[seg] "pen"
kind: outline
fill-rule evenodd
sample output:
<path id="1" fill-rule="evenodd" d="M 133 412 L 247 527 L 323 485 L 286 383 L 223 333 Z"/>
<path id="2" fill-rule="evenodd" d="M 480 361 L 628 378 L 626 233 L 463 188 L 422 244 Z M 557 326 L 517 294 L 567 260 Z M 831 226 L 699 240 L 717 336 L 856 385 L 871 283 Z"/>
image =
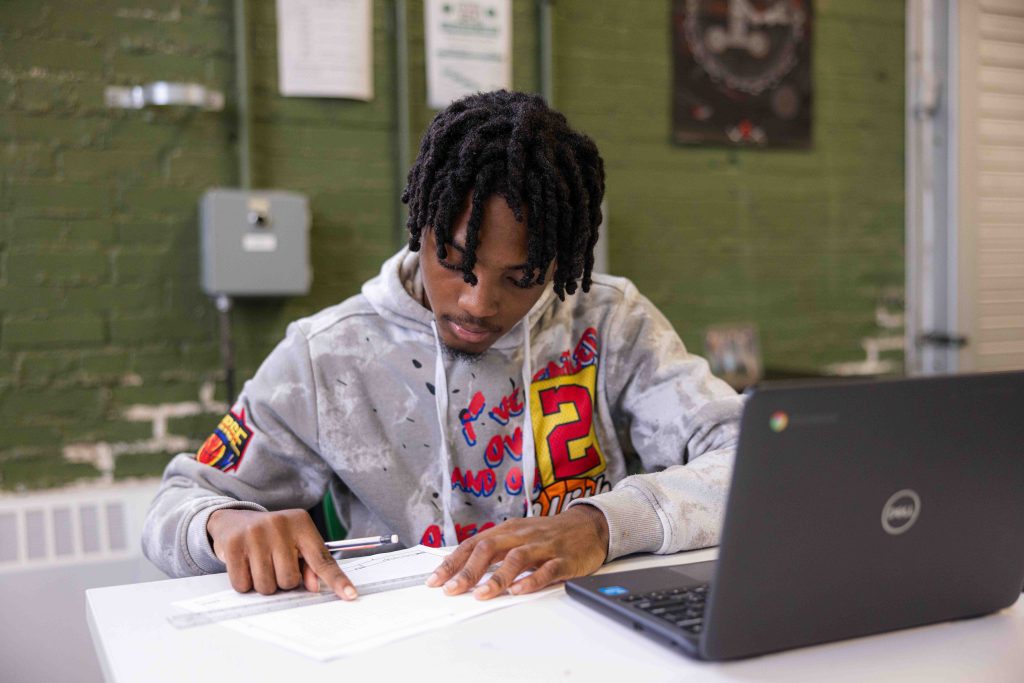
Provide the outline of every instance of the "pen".
<path id="1" fill-rule="evenodd" d="M 377 547 L 388 544 L 393 544 L 398 543 L 398 536 L 394 534 L 378 536 L 348 539 L 336 541 L 325 542 L 325 547 L 331 552 L 342 550 L 364 549 Z"/>

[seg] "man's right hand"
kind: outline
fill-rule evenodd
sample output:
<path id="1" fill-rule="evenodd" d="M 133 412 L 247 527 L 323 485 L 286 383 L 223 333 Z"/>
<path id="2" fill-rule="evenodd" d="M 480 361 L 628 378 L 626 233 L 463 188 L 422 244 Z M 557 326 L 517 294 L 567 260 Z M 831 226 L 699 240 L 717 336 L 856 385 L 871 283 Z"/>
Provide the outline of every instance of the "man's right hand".
<path id="1" fill-rule="evenodd" d="M 301 583 L 311 592 L 319 590 L 318 576 L 342 599 L 351 600 L 357 597 L 356 590 L 324 546 L 324 542 L 308 513 L 300 509 L 267 512 L 226 508 L 215 511 L 207 521 L 207 531 L 211 539 L 215 555 L 226 564 L 231 585 L 236 591 L 244 593 L 254 588 L 259 594 L 270 595 L 278 589 L 294 589 Z"/>

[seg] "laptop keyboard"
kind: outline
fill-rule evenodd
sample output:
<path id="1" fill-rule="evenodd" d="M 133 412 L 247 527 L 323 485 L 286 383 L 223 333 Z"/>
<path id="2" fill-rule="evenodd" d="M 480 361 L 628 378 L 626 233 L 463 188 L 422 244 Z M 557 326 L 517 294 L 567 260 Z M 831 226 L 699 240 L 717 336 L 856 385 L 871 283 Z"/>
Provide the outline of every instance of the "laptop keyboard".
<path id="1" fill-rule="evenodd" d="M 663 620 L 687 633 L 697 636 L 703 631 L 703 615 L 709 584 L 685 589 L 679 588 L 652 592 L 643 594 L 631 594 L 619 598 L 620 602 L 626 603 L 633 607 L 644 611 Z"/>

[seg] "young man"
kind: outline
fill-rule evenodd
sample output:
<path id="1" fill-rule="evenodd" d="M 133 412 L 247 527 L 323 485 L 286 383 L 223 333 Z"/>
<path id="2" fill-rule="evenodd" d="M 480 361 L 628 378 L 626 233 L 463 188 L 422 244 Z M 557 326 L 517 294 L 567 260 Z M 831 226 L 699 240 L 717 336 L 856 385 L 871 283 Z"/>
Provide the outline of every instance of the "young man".
<path id="1" fill-rule="evenodd" d="M 501 91 L 464 97 L 436 115 L 424 138 L 402 199 L 409 204 L 409 245 L 384 264 L 356 297 L 293 324 L 197 455 L 179 454 L 169 465 L 146 522 L 145 554 L 171 576 L 227 571 L 236 590 L 266 593 L 324 579 L 341 597 L 352 599 L 356 592 L 326 551 L 306 510 L 319 502 L 329 486 L 343 522 L 353 537 L 396 532 L 402 544 L 460 545 L 427 582 L 455 594 L 473 588 L 477 597 L 533 591 L 559 580 L 593 572 L 604 562 L 635 551 L 668 553 L 717 543 L 737 433 L 740 400 L 727 385 L 709 374 L 707 363 L 687 353 L 671 325 L 627 279 L 591 274 L 604 185 L 603 162 L 592 140 L 570 129 L 564 117 L 533 95 Z M 648 474 L 627 477 L 626 452 L 635 450 Z M 481 575 L 496 561 L 501 564 L 488 583 L 476 587 Z M 527 568 L 533 575 L 514 581 Z"/>

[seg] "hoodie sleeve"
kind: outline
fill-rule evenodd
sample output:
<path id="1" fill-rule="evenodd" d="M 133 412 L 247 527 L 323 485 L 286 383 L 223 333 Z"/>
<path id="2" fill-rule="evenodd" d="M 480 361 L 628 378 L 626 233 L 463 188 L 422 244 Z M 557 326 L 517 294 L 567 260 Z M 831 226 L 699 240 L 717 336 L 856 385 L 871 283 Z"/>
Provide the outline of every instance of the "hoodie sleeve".
<path id="1" fill-rule="evenodd" d="M 330 467 L 319 457 L 317 395 L 307 339 L 298 324 L 291 324 L 284 340 L 274 349 L 251 380 L 247 382 L 237 402 L 196 454 L 179 453 L 167 466 L 160 489 L 150 507 L 143 530 L 143 550 L 146 556 L 168 575 L 175 577 L 225 571 L 225 565 L 214 555 L 205 526 L 212 512 L 226 507 L 267 511 L 294 508 L 309 508 L 321 499 L 331 476 Z"/>
<path id="2" fill-rule="evenodd" d="M 725 382 L 713 376 L 705 359 L 689 354 L 669 321 L 629 282 L 624 291 L 624 299 L 613 316 L 605 340 L 608 345 L 606 387 L 617 427 L 626 429 L 647 473 L 631 476 L 618 483 L 611 492 L 574 502 L 596 506 L 604 513 L 609 527 L 608 561 L 634 552 L 670 553 L 718 544 L 735 451 L 742 400 Z"/>

